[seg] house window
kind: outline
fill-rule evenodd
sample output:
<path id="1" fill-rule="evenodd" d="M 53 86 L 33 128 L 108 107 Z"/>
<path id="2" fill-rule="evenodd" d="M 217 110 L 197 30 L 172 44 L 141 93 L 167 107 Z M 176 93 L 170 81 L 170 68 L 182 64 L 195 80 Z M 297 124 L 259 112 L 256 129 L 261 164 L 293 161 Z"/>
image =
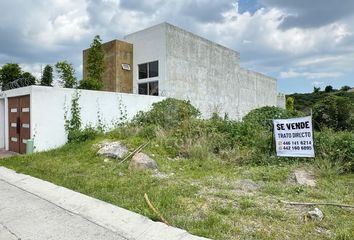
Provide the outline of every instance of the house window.
<path id="1" fill-rule="evenodd" d="M 152 82 L 142 83 L 138 84 L 138 93 L 142 95 L 149 95 L 158 96 L 159 92 L 158 87 L 158 81 L 154 81 Z"/>
<path id="2" fill-rule="evenodd" d="M 149 78 L 153 77 L 157 77 L 158 75 L 158 61 L 153 61 L 155 62 L 151 62 L 148 64 L 149 68 L 148 66 L 149 72 Z"/>
<path id="3" fill-rule="evenodd" d="M 159 96 L 158 95 L 158 81 L 153 81 L 155 82 L 149 82 L 149 95 Z"/>
<path id="4" fill-rule="evenodd" d="M 140 64 L 139 66 L 138 64 L 139 72 L 139 79 L 144 79 L 148 77 L 148 64 Z"/>
<path id="5" fill-rule="evenodd" d="M 155 62 L 152 62 L 141 64 L 138 65 L 138 79 L 144 79 L 148 78 L 157 77 L 158 75 L 158 61 L 153 61 Z"/>
<path id="6" fill-rule="evenodd" d="M 140 83 L 142 84 L 138 84 L 138 93 L 142 95 L 148 95 L 148 83 Z"/>

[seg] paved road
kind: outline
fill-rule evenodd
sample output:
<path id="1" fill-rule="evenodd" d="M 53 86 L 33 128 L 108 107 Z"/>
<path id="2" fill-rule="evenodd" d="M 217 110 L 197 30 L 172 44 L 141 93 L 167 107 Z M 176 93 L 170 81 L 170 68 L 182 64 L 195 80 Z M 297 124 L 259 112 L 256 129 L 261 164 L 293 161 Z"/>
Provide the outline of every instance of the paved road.
<path id="1" fill-rule="evenodd" d="M 0 240 L 59 240 L 63 239 L 101 240 L 120 240 L 127 239 L 108 229 L 69 211 L 62 208 L 40 197 L 23 190 L 0 179 Z"/>
<path id="2" fill-rule="evenodd" d="M 108 240 L 112 239 L 119 240 L 123 239 L 130 240 L 206 240 L 208 239 L 192 235 L 184 230 L 169 226 L 160 222 L 155 222 L 141 215 L 71 190 L 27 175 L 17 173 L 12 170 L 0 166 L 0 240 L 16 239 L 27 240 L 60 240 L 64 239 L 75 240 L 79 239 L 86 240 L 94 239 L 99 240 L 103 239 Z"/>

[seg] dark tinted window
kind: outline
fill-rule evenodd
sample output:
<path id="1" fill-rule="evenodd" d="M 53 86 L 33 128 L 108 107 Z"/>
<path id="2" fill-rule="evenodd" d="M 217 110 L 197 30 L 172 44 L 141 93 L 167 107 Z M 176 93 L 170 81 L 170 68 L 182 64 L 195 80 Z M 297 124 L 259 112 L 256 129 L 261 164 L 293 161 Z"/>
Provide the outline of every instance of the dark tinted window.
<path id="1" fill-rule="evenodd" d="M 158 61 L 153 61 L 155 62 L 150 62 L 149 65 L 149 78 L 153 77 L 157 77 L 158 75 Z"/>
<path id="2" fill-rule="evenodd" d="M 139 79 L 144 79 L 148 77 L 147 72 L 148 74 L 148 68 L 147 70 L 148 64 L 140 64 L 139 66 L 138 64 L 139 74 Z"/>
<path id="3" fill-rule="evenodd" d="M 148 95 L 148 84 L 146 83 L 141 83 L 143 84 L 138 84 L 138 93 L 142 95 Z"/>
<path id="4" fill-rule="evenodd" d="M 149 82 L 149 95 L 159 96 L 158 95 L 159 91 L 158 90 L 158 82 L 156 81 L 154 82 Z"/>

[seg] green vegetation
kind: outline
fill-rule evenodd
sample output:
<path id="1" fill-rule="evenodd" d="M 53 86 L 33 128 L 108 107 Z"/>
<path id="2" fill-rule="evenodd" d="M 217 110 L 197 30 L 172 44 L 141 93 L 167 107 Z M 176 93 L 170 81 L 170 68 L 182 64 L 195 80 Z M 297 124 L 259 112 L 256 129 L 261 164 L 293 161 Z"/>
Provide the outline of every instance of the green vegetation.
<path id="1" fill-rule="evenodd" d="M 318 129 L 322 129 L 327 127 L 332 129 L 339 130 L 354 130 L 354 106 L 353 102 L 348 98 L 334 95 L 330 95 L 322 99 L 317 102 L 313 107 L 313 118 L 315 125 Z"/>
<path id="2" fill-rule="evenodd" d="M 104 51 L 102 45 L 102 40 L 101 40 L 99 35 L 96 35 L 93 40 L 88 50 L 87 63 L 87 78 L 80 81 L 79 87 L 80 89 L 101 90 L 103 86 L 102 79 L 103 74 L 105 69 L 104 62 Z"/>
<path id="3" fill-rule="evenodd" d="M 314 124 L 317 130 L 328 128 L 339 130 L 347 130 L 352 131 L 354 128 L 354 92 L 347 92 L 351 88 L 348 86 L 343 86 L 340 91 L 334 89 L 330 86 L 327 86 L 324 92 L 320 91 L 320 88 L 314 88 L 314 93 L 300 94 L 292 94 L 288 96 L 294 98 L 294 104 L 295 110 L 304 112 L 304 113 L 309 115 L 312 111 L 313 115 Z"/>
<path id="4" fill-rule="evenodd" d="M 40 83 L 40 85 L 45 86 L 52 86 L 53 78 L 53 70 L 52 66 L 48 64 L 49 65 L 46 65 L 43 71 L 43 73 Z"/>
<path id="5" fill-rule="evenodd" d="M 145 113 L 139 113 L 132 122 L 123 124 L 109 133 L 98 135 L 86 141 L 73 141 L 61 148 L 46 152 L 23 156 L 17 156 L 0 161 L 0 165 L 37 177 L 131 210 L 149 217 L 154 220 L 159 220 L 148 208 L 143 197 L 144 193 L 148 194 L 151 201 L 173 226 L 183 228 L 194 234 L 215 239 L 354 239 L 354 217 L 353 210 L 324 206 L 318 206 L 325 214 L 324 220 L 304 222 L 303 215 L 312 208 L 285 205 L 278 200 L 286 200 L 308 202 L 333 202 L 354 205 L 354 132 L 323 129 L 315 133 L 316 158 L 279 158 L 274 155 L 272 132 L 269 119 L 302 116 L 301 112 L 284 110 L 273 107 L 266 107 L 252 111 L 240 122 L 219 118 L 216 114 L 209 120 L 198 119 L 199 111 L 185 101 L 168 99 L 154 104 L 152 111 Z M 129 160 L 122 163 L 113 160 L 109 162 L 96 155 L 100 142 L 107 139 L 112 141 L 119 140 L 132 151 L 142 144 L 148 142 L 149 144 L 143 151 L 156 160 L 160 171 L 167 176 L 162 177 L 153 172 L 145 171 L 137 172 L 128 170 Z M 292 171 L 299 168 L 313 170 L 318 184 L 314 188 L 296 185 L 292 181 Z M 240 180 L 249 179 L 258 184 L 259 189 L 248 189 L 243 187 Z M 79 112 L 79 106 L 73 100 L 71 108 L 71 117 L 73 112 Z M 79 128 L 77 118 L 73 122 L 67 121 L 68 127 Z"/>
<path id="6" fill-rule="evenodd" d="M 320 91 L 320 88 L 314 88 L 314 92 L 312 93 L 306 93 L 302 94 L 296 93 L 288 95 L 286 96 L 294 98 L 294 104 L 295 110 L 302 111 L 308 114 L 311 112 L 311 108 L 320 100 L 321 100 L 330 95 L 333 95 L 347 98 L 354 102 L 354 92 L 347 92 L 348 90 L 348 86 L 344 86 L 344 90 L 340 90 L 340 91 L 336 90 L 332 92 L 328 93 L 323 91 Z"/>
<path id="7" fill-rule="evenodd" d="M 57 62 L 55 66 L 61 80 L 61 82 L 64 88 L 73 88 L 76 86 L 77 82 L 77 80 L 75 76 L 75 70 L 72 64 L 68 62 L 66 60 L 64 61 Z"/>
<path id="8" fill-rule="evenodd" d="M 29 85 L 33 85 L 36 83 L 36 79 L 31 73 L 22 71 L 21 67 L 16 63 L 8 63 L 1 67 L 0 69 L 0 85 L 2 88 L 2 90 L 7 90 L 9 84 L 14 81 L 17 80 L 19 81 L 17 87 L 20 87 Z"/>
<path id="9" fill-rule="evenodd" d="M 182 101 L 171 98 L 169 98 L 164 101 L 158 102 L 153 104 L 152 110 L 147 112 L 139 112 L 133 121 L 133 122 L 137 124 L 152 125 L 157 125 L 165 129 L 169 129 L 175 127 L 180 126 L 183 122 L 192 118 L 195 118 L 200 115 L 200 112 L 187 101 Z"/>
<path id="10" fill-rule="evenodd" d="M 70 112 L 66 108 L 64 117 L 65 121 L 65 130 L 67 134 L 68 142 L 68 143 L 81 142 L 94 139 L 98 135 L 100 131 L 95 128 L 91 126 L 82 126 L 80 113 L 81 109 L 79 105 L 79 101 L 80 95 L 78 91 L 76 91 L 73 95 L 71 103 Z"/>
<path id="11" fill-rule="evenodd" d="M 294 98 L 292 97 L 287 97 L 286 100 L 286 109 L 291 112 L 295 110 L 294 105 Z"/>
<path id="12" fill-rule="evenodd" d="M 329 93 L 327 92 L 333 92 L 334 90 L 332 86 L 330 85 L 329 85 L 325 87 L 325 92 Z"/>

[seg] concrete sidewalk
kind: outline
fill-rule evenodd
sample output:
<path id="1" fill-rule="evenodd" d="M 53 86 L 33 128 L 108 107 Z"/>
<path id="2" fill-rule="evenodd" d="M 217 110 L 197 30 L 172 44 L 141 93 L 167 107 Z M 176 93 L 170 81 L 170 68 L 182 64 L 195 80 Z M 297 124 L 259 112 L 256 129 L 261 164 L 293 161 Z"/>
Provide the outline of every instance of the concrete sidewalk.
<path id="1" fill-rule="evenodd" d="M 0 148 L 0 159 L 3 158 L 5 158 L 10 157 L 16 155 L 20 155 L 17 153 L 8 151 L 4 149 Z"/>
<path id="2" fill-rule="evenodd" d="M 168 226 L 162 223 L 154 222 L 143 216 L 116 206 L 73 191 L 36 178 L 22 174 L 18 174 L 13 171 L 0 166 L 0 240 L 10 240 L 14 239 L 29 240 L 89 239 L 144 240 L 201 240 L 205 238 L 194 236 L 183 230 Z"/>

